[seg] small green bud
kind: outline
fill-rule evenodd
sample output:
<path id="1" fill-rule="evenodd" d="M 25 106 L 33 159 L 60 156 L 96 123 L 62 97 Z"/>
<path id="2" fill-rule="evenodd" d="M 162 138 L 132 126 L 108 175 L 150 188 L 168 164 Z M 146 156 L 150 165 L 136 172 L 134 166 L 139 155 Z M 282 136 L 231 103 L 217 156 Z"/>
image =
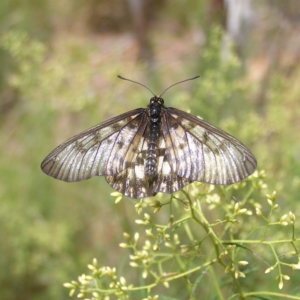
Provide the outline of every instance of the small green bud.
<path id="1" fill-rule="evenodd" d="M 295 215 L 291 212 L 289 212 L 289 217 L 290 219 L 294 224 L 295 220 Z"/>
<path id="2" fill-rule="evenodd" d="M 290 277 L 287 275 L 282 275 L 282 278 L 285 280 L 290 280 Z"/>
<path id="3" fill-rule="evenodd" d="M 270 267 L 265 270 L 265 274 L 269 273 L 274 270 L 274 266 L 272 266 Z"/>

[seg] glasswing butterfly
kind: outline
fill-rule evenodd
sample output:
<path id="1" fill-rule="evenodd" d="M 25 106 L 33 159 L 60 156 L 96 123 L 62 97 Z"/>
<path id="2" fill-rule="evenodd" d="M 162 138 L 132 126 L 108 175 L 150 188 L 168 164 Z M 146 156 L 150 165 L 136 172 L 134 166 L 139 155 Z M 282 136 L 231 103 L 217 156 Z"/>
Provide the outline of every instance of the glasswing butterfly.
<path id="1" fill-rule="evenodd" d="M 226 132 L 192 115 L 178 109 L 165 106 L 162 96 L 169 88 L 180 83 L 200 77 L 198 76 L 176 83 L 168 87 L 160 96 L 154 95 L 152 91 L 141 83 L 118 76 L 119 78 L 139 84 L 148 89 L 153 95 L 147 108 L 140 108 L 129 111 L 97 125 L 71 138 L 54 149 L 44 160 L 41 165 L 42 170 L 48 175 L 67 182 L 86 180 L 94 176 L 105 176 L 107 182 L 116 190 L 128 197 L 139 198 L 155 196 L 158 192 L 172 193 L 195 181 L 212 184 L 223 185 L 233 184 L 242 180 L 254 172 L 257 163 L 255 158 L 246 146 Z"/>

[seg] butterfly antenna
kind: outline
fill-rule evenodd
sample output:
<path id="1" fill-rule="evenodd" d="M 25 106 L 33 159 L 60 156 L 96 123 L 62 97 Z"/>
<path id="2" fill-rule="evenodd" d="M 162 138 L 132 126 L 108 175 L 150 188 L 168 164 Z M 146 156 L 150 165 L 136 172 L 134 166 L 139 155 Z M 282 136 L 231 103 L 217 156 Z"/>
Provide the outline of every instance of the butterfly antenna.
<path id="1" fill-rule="evenodd" d="M 164 90 L 162 94 L 160 94 L 160 97 L 162 97 L 162 96 L 167 90 L 176 85 L 187 81 L 196 79 L 200 77 L 199 75 L 196 76 L 188 79 L 182 80 L 184 81 L 180 81 L 178 82 L 173 84 Z"/>
<path id="2" fill-rule="evenodd" d="M 153 95 L 155 98 L 155 94 L 146 86 L 145 85 L 135 81 L 125 78 L 119 75 L 117 75 L 117 77 L 123 80 L 126 80 L 140 85 L 144 87 L 150 91 Z"/>

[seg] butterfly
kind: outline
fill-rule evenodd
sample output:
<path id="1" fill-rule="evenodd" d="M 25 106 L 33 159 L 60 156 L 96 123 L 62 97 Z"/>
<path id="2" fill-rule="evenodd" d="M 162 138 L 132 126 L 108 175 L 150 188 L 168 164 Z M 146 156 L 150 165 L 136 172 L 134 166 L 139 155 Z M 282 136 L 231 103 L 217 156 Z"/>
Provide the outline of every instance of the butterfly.
<path id="1" fill-rule="evenodd" d="M 41 165 L 43 172 L 57 179 L 69 182 L 85 180 L 95 176 L 104 176 L 111 187 L 126 196 L 133 198 L 139 198 L 155 196 L 159 192 L 170 194 L 182 189 L 187 185 L 195 181 L 211 184 L 222 185 L 227 185 L 239 182 L 253 173 L 257 164 L 256 159 L 246 146 L 226 132 L 192 115 L 178 109 L 165 106 L 162 96 L 169 88 L 180 83 L 200 77 L 198 76 L 175 83 L 166 89 L 160 96 L 156 96 L 150 89 L 138 82 L 119 76 L 119 78 L 139 84 L 148 89 L 153 95 L 147 108 L 140 108 L 129 111 L 97 125 L 71 138 L 54 149 L 44 160 Z"/>

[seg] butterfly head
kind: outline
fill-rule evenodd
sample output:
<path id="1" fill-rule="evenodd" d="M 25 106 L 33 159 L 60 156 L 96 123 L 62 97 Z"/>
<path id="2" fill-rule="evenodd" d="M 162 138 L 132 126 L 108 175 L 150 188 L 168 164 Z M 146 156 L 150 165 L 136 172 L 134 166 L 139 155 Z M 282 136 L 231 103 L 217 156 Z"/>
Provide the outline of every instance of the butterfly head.
<path id="1" fill-rule="evenodd" d="M 151 118 L 159 118 L 161 113 L 161 110 L 164 105 L 164 101 L 161 97 L 157 96 L 155 96 L 150 99 L 150 103 L 148 107 L 148 113 Z"/>
<path id="2" fill-rule="evenodd" d="M 158 105 L 162 106 L 164 104 L 164 100 L 158 95 L 155 96 L 150 99 L 150 105 Z"/>

